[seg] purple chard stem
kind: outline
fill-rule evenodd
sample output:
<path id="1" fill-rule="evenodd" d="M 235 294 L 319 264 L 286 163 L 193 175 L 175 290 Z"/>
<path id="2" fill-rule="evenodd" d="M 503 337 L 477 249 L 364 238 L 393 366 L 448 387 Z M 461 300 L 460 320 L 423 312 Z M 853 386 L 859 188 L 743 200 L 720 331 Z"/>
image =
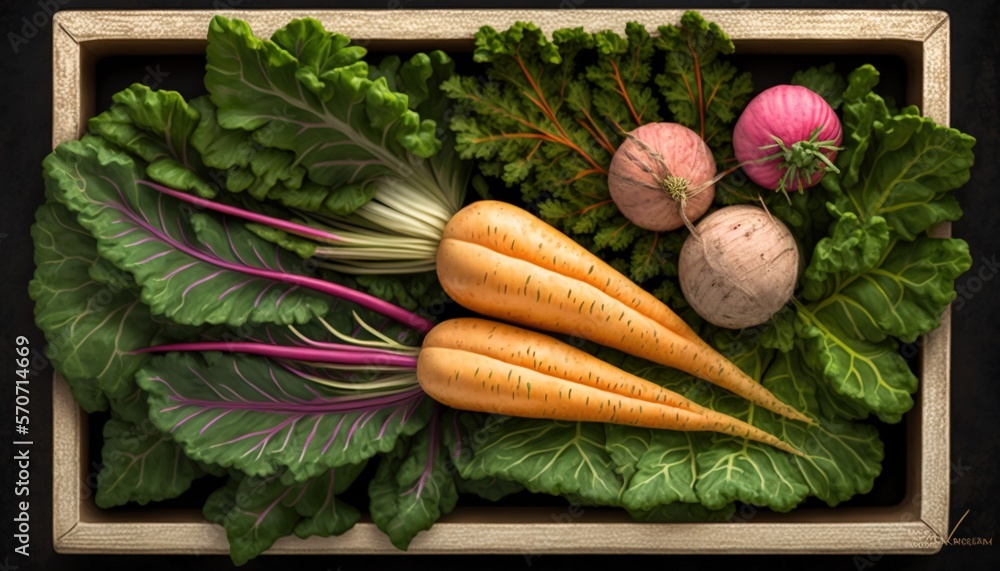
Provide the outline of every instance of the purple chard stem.
<path id="1" fill-rule="evenodd" d="M 149 181 L 139 180 L 137 182 L 162 193 L 201 208 L 204 208 L 264 225 L 303 237 L 315 239 L 327 243 L 334 243 L 341 242 L 342 238 L 334 234 L 307 226 L 276 218 L 208 200 Z"/>
<path id="2" fill-rule="evenodd" d="M 334 350 L 303 347 L 280 346 L 253 342 L 192 342 L 161 345 L 140 349 L 136 353 L 152 353 L 178 351 L 216 351 L 246 353 L 282 359 L 350 365 L 394 366 L 416 368 L 416 356 L 402 355 L 388 350 L 366 349 L 361 351 L 351 348 Z"/>

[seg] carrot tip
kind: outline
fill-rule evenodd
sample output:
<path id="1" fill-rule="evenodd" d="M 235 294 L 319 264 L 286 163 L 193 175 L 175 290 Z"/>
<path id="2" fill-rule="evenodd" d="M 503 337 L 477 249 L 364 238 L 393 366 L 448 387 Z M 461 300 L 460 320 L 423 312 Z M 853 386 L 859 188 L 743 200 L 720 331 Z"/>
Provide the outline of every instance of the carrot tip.
<path id="1" fill-rule="evenodd" d="M 805 458 L 807 455 L 796 448 L 786 443 L 785 446 L 787 448 L 781 448 L 785 451 L 796 456 Z"/>

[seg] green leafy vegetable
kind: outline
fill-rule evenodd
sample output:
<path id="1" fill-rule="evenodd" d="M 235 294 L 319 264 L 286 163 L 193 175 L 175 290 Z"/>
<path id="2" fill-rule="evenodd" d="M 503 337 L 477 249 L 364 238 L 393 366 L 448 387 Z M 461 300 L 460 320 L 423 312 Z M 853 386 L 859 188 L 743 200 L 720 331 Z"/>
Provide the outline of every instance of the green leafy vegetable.
<path id="1" fill-rule="evenodd" d="M 475 480 L 495 477 L 519 483 L 531 492 L 572 496 L 587 504 L 616 505 L 623 486 L 622 478 L 615 470 L 614 463 L 605 448 L 604 425 L 591 423 L 577 423 L 504 417 L 500 421 L 492 420 L 490 416 L 472 413 L 457 413 L 458 440 L 467 444 L 453 459 L 463 478 Z M 454 450 L 456 436 L 452 434 L 449 446 Z"/>
<path id="2" fill-rule="evenodd" d="M 383 457 L 374 478 L 369 485 L 370 511 L 375 524 L 389 536 L 390 540 L 397 548 L 405 550 L 418 532 L 429 529 L 442 515 L 453 510 L 459 497 L 453 474 L 454 467 L 448 462 L 441 436 L 440 410 L 436 412 L 427 428 L 419 432 L 408 441 L 401 440 L 393 452 Z"/>
<path id="3" fill-rule="evenodd" d="M 719 57 L 734 53 L 734 44 L 717 24 L 707 22 L 695 12 L 688 11 L 682 17 L 679 26 L 660 26 L 655 46 L 666 54 L 665 72 L 657 76 L 656 80 L 674 120 L 696 131 L 715 152 L 725 148 L 732 141 L 731 126 L 738 117 L 738 113 L 746 104 L 753 89 L 749 73 L 739 73 L 736 66 Z"/>
<path id="4" fill-rule="evenodd" d="M 823 184 L 833 195 L 835 205 L 842 212 L 854 212 L 862 222 L 874 216 L 883 217 L 891 230 L 902 238 L 912 240 L 935 224 L 956 219 L 962 214 L 956 198 L 948 193 L 968 181 L 973 160 L 974 138 L 957 130 L 937 125 L 930 119 L 921 116 L 915 107 L 904 108 L 898 115 L 890 115 L 885 101 L 872 91 L 878 81 L 878 73 L 872 66 L 862 66 L 850 74 L 844 100 L 845 149 L 836 161 L 842 172 L 824 177 Z"/>
<path id="5" fill-rule="evenodd" d="M 300 483 L 288 484 L 278 475 L 264 477 L 244 476 L 238 473 L 232 475 L 226 486 L 215 491 L 207 500 L 203 512 L 207 519 L 224 527 L 230 547 L 230 556 L 235 564 L 242 565 L 270 548 L 277 539 L 292 533 L 300 537 L 340 535 L 352 527 L 361 518 L 358 510 L 335 497 L 346 490 L 359 474 L 364 464 L 341 466 Z"/>
<path id="6" fill-rule="evenodd" d="M 843 101 L 843 96 L 846 86 L 846 81 L 842 74 L 836 72 L 834 62 L 820 67 L 813 67 L 793 73 L 790 84 L 804 86 L 820 95 L 834 110 L 839 109 Z"/>
<path id="7" fill-rule="evenodd" d="M 137 383 L 150 394 L 150 417 L 160 430 L 170 433 L 183 447 L 187 455 L 200 461 L 238 469 L 249 475 L 266 476 L 285 470 L 288 477 L 301 482 L 331 468 L 362 462 L 377 453 L 391 452 L 400 436 L 413 434 L 425 426 L 432 416 L 433 402 L 417 389 L 382 397 L 376 403 L 370 400 L 354 401 L 341 399 L 338 391 L 307 380 L 308 373 L 277 361 L 242 354 L 234 355 L 184 353 L 179 355 L 155 358 L 137 374 Z"/>
<path id="8" fill-rule="evenodd" d="M 135 502 L 141 504 L 176 497 L 188 489 L 193 480 L 205 473 L 196 463 L 184 455 L 170 437 L 155 430 L 145 429 L 140 425 L 110 418 L 103 428 L 102 467 L 98 474 L 96 502 L 99 507 L 105 508 Z"/>
<path id="9" fill-rule="evenodd" d="M 29 294 L 35 302 L 35 319 L 48 341 L 47 355 L 68 382 L 78 403 L 89 412 L 107 409 L 109 399 L 124 398 L 136 390 L 132 377 L 148 357 L 136 354 L 132 351 L 170 339 L 166 333 L 172 330 L 175 336 L 183 335 L 183 331 L 154 316 L 138 298 L 128 278 L 98 256 L 96 241 L 76 220 L 72 213 L 59 203 L 48 202 L 36 211 L 36 224 L 31 228 L 35 247 L 35 275 L 29 286 Z"/>

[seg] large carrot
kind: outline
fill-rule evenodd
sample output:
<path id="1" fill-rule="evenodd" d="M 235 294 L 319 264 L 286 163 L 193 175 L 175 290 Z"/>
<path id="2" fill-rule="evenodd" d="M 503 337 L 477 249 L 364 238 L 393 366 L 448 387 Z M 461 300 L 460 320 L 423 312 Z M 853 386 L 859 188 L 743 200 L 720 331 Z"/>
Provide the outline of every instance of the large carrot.
<path id="1" fill-rule="evenodd" d="M 540 333 L 505 324 L 472 318 L 461 318 L 439 324 L 425 338 L 417 362 L 417 377 L 424 391 L 441 403 L 460 409 L 524 417 L 574 421 L 605 422 L 659 429 L 687 431 L 712 431 L 759 441 L 796 455 L 802 455 L 798 450 L 770 434 L 739 420 L 703 407 L 678 394 L 612 366 L 585 352 Z"/>
<path id="2" fill-rule="evenodd" d="M 482 314 L 532 327 L 581 337 L 651 361 L 682 370 L 733 392 L 764 408 L 792 419 L 812 423 L 811 419 L 781 401 L 697 336 L 694 331 L 664 304 L 556 229 L 516 206 L 496 201 L 478 201 L 458 212 L 447 225 L 437 256 L 437 273 L 446 292 L 462 306 Z"/>

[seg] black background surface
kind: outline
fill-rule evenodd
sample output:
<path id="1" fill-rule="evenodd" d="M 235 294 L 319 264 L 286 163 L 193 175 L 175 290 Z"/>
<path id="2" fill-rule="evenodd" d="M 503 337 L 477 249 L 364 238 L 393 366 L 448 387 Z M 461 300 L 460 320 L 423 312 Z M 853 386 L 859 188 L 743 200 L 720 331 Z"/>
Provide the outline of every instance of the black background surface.
<path id="1" fill-rule="evenodd" d="M 1000 3 L 986 0 L 970 2 L 922 0 L 815 2 L 738 0 L 703 2 L 556 0 L 465 2 L 446 1 L 338 2 L 222 0 L 196 2 L 168 1 L 137 1 L 33 0 L 25 2 L 0 1 L 0 141 L 0 251 L 3 263 L 0 267 L 0 383 L 9 387 L 0 394 L 0 569 L 232 569 L 226 556 L 70 556 L 54 554 L 51 543 L 51 391 L 48 380 L 52 371 L 41 371 L 31 381 L 31 540 L 30 559 L 13 552 L 14 480 L 12 457 L 14 338 L 27 335 L 37 351 L 45 342 L 34 325 L 26 287 L 33 268 L 29 228 L 43 193 L 39 164 L 51 147 L 51 23 L 41 27 L 35 36 L 13 50 L 8 34 L 21 34 L 24 17 L 30 18 L 49 4 L 65 9 L 139 9 L 214 8 L 227 5 L 240 9 L 271 8 L 441 8 L 445 7 L 548 8 L 777 8 L 782 7 L 924 9 L 946 10 L 951 15 L 951 125 L 978 138 L 972 180 L 958 194 L 966 213 L 953 227 L 953 234 L 970 242 L 974 268 L 956 282 L 967 298 L 953 314 L 950 526 L 968 512 L 954 536 L 994 539 L 997 527 L 997 422 L 1000 418 L 1000 353 L 997 267 L 1000 257 L 995 233 L 1000 223 L 1000 208 L 994 195 L 1000 146 L 1000 81 L 997 68 L 1000 58 Z M 292 565 L 304 571 L 411 568 L 544 569 L 712 569 L 716 568 L 767 569 L 777 566 L 798 569 L 986 569 L 1000 564 L 1000 546 L 948 546 L 935 556 L 907 556 L 872 554 L 825 556 L 533 556 L 369 556 L 261 557 L 242 568 L 265 569 Z M 110 86 L 128 63 L 105 64 L 104 73 Z M 983 281 L 969 280 L 978 273 Z"/>

